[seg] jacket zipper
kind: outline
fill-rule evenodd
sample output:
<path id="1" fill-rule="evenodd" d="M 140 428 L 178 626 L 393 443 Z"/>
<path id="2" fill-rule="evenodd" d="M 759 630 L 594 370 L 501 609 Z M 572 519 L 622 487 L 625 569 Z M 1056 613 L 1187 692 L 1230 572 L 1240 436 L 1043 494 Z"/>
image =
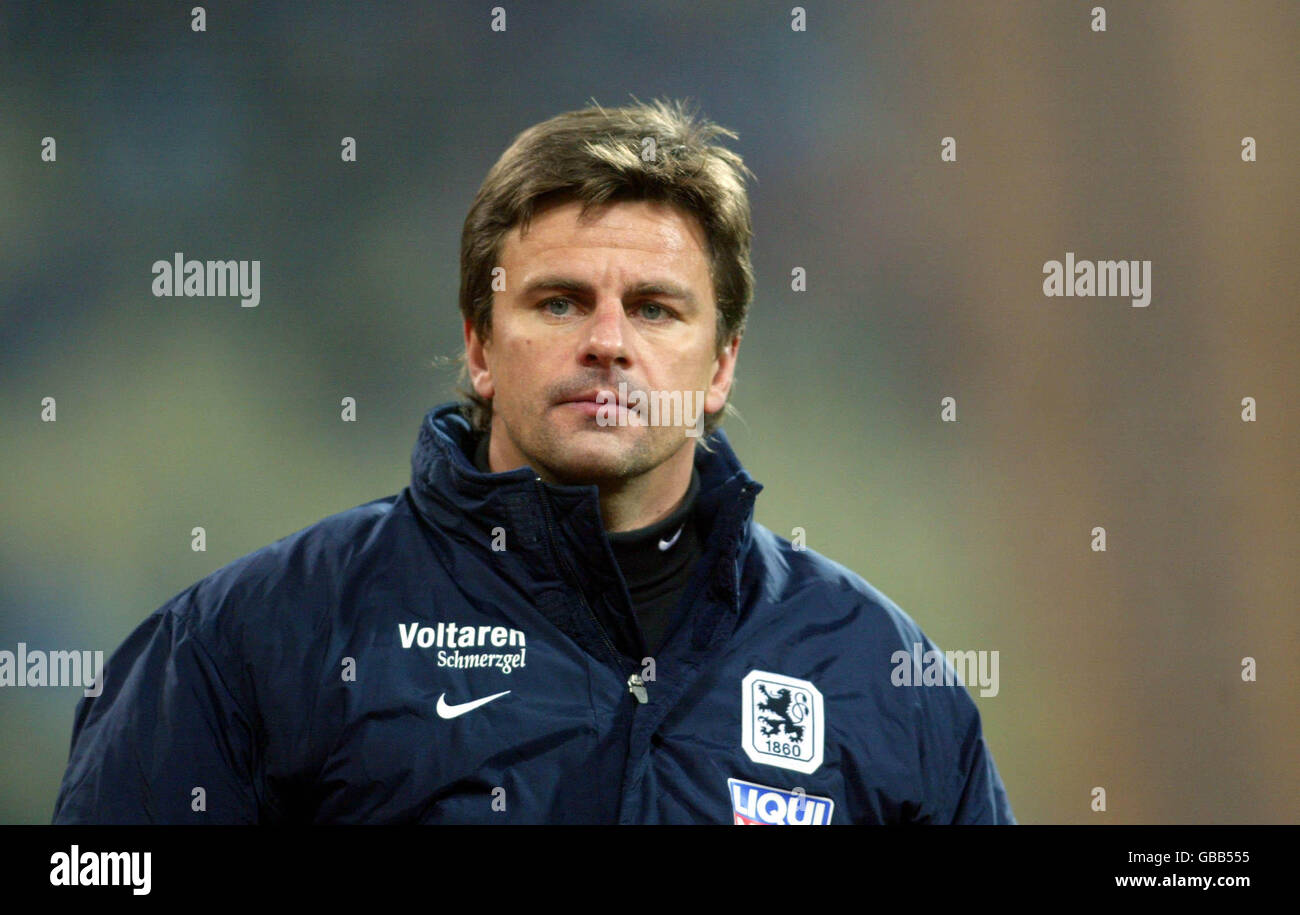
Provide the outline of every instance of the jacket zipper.
<path id="1" fill-rule="evenodd" d="M 570 584 L 575 587 L 581 604 L 595 625 L 614 663 L 616 669 L 622 672 L 625 668 L 602 623 L 589 606 L 574 571 L 556 544 L 555 530 L 551 510 L 541 477 L 536 475 L 535 480 L 547 527 L 550 546 L 558 562 L 569 577 Z M 628 691 L 642 704 L 648 703 L 647 691 L 640 676 L 634 672 L 627 678 Z"/>

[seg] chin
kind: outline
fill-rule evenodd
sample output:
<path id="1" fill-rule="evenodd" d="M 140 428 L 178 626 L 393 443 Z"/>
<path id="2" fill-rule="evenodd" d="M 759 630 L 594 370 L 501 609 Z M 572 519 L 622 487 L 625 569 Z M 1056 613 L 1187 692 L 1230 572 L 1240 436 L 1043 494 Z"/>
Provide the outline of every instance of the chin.
<path id="1" fill-rule="evenodd" d="M 601 480 L 621 477 L 627 474 L 629 467 L 628 456 L 623 450 L 609 451 L 597 449 L 574 447 L 559 455 L 550 468 L 556 477 L 565 480 L 579 482 L 587 480 Z"/>

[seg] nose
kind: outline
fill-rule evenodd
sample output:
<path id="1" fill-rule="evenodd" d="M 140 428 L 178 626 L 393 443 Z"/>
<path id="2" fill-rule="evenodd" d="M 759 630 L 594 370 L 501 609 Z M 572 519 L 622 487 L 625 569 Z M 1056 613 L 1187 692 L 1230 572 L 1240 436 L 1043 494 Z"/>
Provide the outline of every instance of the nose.
<path id="1" fill-rule="evenodd" d="M 626 317 L 621 301 L 612 297 L 600 297 L 589 321 L 589 331 L 583 344 L 580 360 L 584 366 L 607 368 L 614 365 L 625 369 L 629 363 L 626 342 Z"/>

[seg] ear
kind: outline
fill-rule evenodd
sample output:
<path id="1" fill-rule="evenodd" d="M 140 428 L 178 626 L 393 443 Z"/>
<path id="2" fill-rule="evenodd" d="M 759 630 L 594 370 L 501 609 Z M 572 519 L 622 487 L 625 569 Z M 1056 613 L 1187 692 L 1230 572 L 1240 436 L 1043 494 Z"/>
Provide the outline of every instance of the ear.
<path id="1" fill-rule="evenodd" d="M 495 394 L 490 370 L 487 364 L 487 344 L 479 338 L 477 331 L 473 328 L 473 321 L 467 318 L 464 322 L 464 332 L 466 344 L 466 362 L 472 387 L 479 396 L 490 400 Z"/>
<path id="2" fill-rule="evenodd" d="M 715 360 L 715 369 L 706 396 L 705 413 L 716 413 L 724 408 L 733 381 L 735 365 L 742 336 L 737 335 L 726 345 Z"/>

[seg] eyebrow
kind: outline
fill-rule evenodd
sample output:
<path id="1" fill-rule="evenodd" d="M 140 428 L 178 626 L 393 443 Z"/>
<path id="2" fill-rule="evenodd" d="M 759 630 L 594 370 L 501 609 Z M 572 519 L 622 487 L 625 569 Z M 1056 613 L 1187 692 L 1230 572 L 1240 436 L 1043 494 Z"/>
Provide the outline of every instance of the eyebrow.
<path id="1" fill-rule="evenodd" d="M 555 290 L 578 293 L 590 296 L 595 294 L 595 287 L 584 281 L 561 275 L 546 275 L 533 280 L 526 284 L 522 292 L 523 298 L 528 298 L 540 291 Z M 654 295 L 677 299 L 691 306 L 696 306 L 696 299 L 692 292 L 687 288 L 667 280 L 654 280 L 636 284 L 628 288 L 625 295 L 632 296 Z"/>

